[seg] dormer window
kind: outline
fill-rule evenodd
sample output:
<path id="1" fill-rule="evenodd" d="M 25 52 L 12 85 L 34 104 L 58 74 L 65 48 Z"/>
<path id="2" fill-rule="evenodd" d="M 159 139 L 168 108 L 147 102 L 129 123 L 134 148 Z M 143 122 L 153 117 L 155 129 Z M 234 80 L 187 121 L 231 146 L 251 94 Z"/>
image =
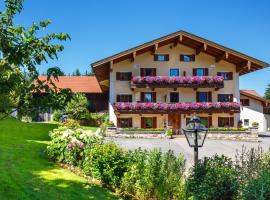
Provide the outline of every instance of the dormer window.
<path id="1" fill-rule="evenodd" d="M 181 54 L 180 57 L 180 61 L 185 62 L 194 62 L 195 60 L 195 55 L 191 55 Z"/>
<path id="2" fill-rule="evenodd" d="M 154 57 L 154 61 L 161 61 L 159 62 L 169 61 L 169 54 L 155 54 Z"/>

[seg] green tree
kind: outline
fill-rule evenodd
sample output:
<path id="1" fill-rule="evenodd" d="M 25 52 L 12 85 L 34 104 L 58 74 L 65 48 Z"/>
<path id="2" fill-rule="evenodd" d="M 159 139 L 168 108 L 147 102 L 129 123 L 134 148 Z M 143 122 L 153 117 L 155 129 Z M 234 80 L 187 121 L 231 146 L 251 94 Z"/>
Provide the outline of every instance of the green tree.
<path id="1" fill-rule="evenodd" d="M 71 74 L 74 76 L 81 76 L 81 73 L 79 69 L 78 68 Z"/>
<path id="2" fill-rule="evenodd" d="M 266 99 L 270 99 L 270 84 L 268 84 L 266 90 L 265 89 L 265 94 L 264 95 Z"/>
<path id="3" fill-rule="evenodd" d="M 2 52 L 2 57 L 0 57 L 0 112 L 4 112 L 6 117 L 10 114 L 11 108 L 15 108 L 21 112 L 30 112 L 34 109 L 33 104 L 42 107 L 51 107 L 58 106 L 58 97 L 56 99 L 56 95 L 61 99 L 69 96 L 70 91 L 57 89 L 53 83 L 52 78 L 56 78 L 62 73 L 59 67 L 50 67 L 47 71 L 47 81 L 42 81 L 38 79 L 38 75 L 37 66 L 58 58 L 57 54 L 63 50 L 65 47 L 57 42 L 70 39 L 69 35 L 65 33 L 59 33 L 45 34 L 41 32 L 48 27 L 51 22 L 48 20 L 35 23 L 28 27 L 13 24 L 14 16 L 22 12 L 23 6 L 23 0 L 5 0 L 5 10 L 0 11 L 0 52 Z M 40 95 L 45 91 L 48 94 L 49 98 L 44 98 L 44 95 Z M 35 95 L 33 95 L 33 91 L 37 91 Z"/>
<path id="4" fill-rule="evenodd" d="M 82 119 L 88 112 L 88 108 L 87 110 L 88 105 L 88 101 L 85 95 L 84 94 L 76 93 L 75 93 L 72 98 L 70 102 L 68 102 L 65 108 L 65 110 L 68 114 L 70 119 L 78 120 Z"/>

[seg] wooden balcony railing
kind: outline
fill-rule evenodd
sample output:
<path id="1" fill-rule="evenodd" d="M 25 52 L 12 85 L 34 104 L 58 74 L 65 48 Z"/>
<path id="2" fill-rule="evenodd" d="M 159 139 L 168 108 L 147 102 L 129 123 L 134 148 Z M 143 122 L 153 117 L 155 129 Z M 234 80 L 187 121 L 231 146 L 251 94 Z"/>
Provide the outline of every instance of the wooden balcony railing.
<path id="1" fill-rule="evenodd" d="M 179 87 L 186 88 L 214 88 L 219 89 L 224 87 L 224 78 L 221 76 L 172 76 L 174 77 L 168 76 L 133 76 L 131 82 L 131 88 L 181 88 Z"/>
<path id="2" fill-rule="evenodd" d="M 149 113 L 153 114 L 158 113 L 156 114 L 163 113 L 170 113 L 174 112 L 186 114 L 191 113 L 239 113 L 241 104 L 237 102 L 192 102 L 170 103 L 139 103 L 131 102 L 133 103 L 127 102 L 117 102 L 114 104 L 115 112 L 122 113 Z"/>

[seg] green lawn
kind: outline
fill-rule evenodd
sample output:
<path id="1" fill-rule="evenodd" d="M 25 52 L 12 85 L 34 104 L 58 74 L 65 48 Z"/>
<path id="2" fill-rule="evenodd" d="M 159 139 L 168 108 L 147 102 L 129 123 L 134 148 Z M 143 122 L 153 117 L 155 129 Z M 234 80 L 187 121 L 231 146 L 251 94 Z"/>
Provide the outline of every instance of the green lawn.
<path id="1" fill-rule="evenodd" d="M 0 120 L 0 199 L 2 200 L 6 199 L 10 200 L 15 199 L 48 199 L 52 200 L 69 199 L 119 199 L 117 197 L 105 189 L 95 185 L 87 183 L 85 179 L 76 175 L 65 169 L 60 168 L 55 164 L 47 159 L 44 151 L 49 140 L 48 131 L 56 127 L 56 125 L 50 124 L 26 123 L 19 122 L 11 119 Z"/>

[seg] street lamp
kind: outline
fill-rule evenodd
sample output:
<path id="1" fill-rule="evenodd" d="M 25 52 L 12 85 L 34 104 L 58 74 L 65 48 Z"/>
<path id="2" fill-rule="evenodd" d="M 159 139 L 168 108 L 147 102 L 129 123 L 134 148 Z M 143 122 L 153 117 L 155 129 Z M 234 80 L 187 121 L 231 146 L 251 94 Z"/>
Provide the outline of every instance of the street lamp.
<path id="1" fill-rule="evenodd" d="M 186 129 L 183 129 L 185 136 L 189 145 L 189 146 L 194 148 L 194 165 L 196 165 L 198 161 L 198 148 L 203 146 L 208 130 L 201 122 L 201 120 L 199 117 L 193 116 L 195 117 L 192 117 L 188 124 Z"/>

